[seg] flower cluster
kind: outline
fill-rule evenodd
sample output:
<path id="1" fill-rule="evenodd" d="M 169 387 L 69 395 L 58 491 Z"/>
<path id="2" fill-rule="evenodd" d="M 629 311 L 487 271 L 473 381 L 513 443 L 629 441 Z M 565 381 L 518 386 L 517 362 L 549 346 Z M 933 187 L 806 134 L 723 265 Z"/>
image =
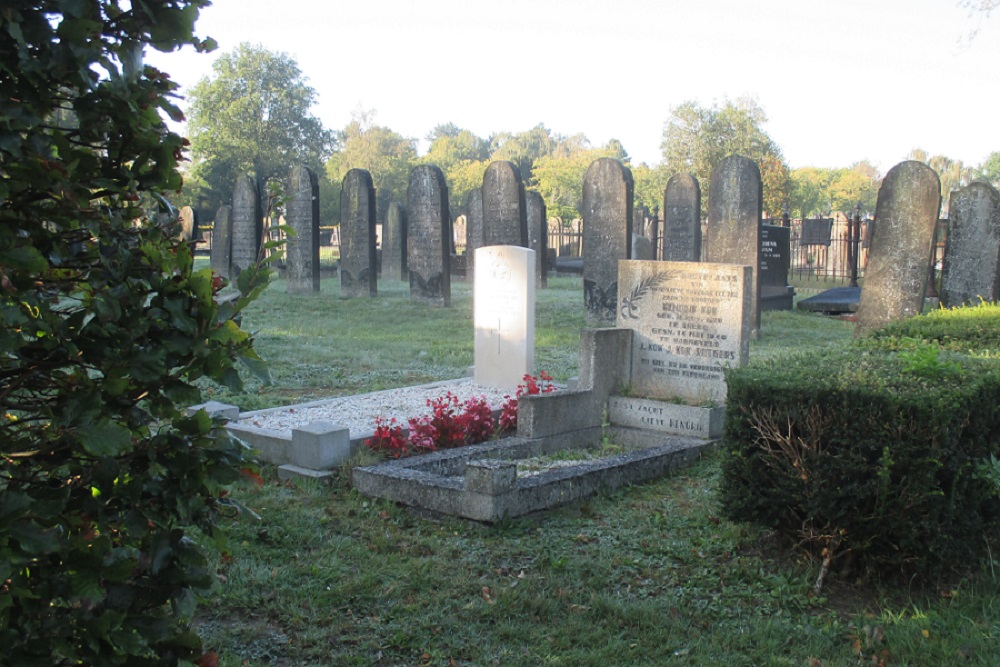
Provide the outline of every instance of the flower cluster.
<path id="1" fill-rule="evenodd" d="M 519 385 L 514 397 L 507 396 L 503 405 L 499 421 L 500 430 L 505 431 L 517 430 L 517 419 L 518 399 L 523 395 L 533 395 L 541 393 L 550 393 L 556 390 L 552 377 L 544 371 L 541 371 L 538 377 L 527 374 L 523 376 L 523 384 Z"/>
<path id="2" fill-rule="evenodd" d="M 426 401 L 431 410 L 431 414 L 409 419 L 409 434 L 405 435 L 402 427 L 392 418 L 376 417 L 374 435 L 364 442 L 369 449 L 396 458 L 484 442 L 492 438 L 498 431 L 491 408 L 484 396 L 470 398 L 463 403 L 450 391 L 443 396 Z M 517 418 L 517 399 L 524 394 L 548 393 L 555 390 L 552 377 L 543 371 L 538 376 L 524 375 L 524 384 L 518 386 L 515 398 L 507 396 L 503 405 L 499 425 L 499 431 L 508 431 L 516 428 Z"/>

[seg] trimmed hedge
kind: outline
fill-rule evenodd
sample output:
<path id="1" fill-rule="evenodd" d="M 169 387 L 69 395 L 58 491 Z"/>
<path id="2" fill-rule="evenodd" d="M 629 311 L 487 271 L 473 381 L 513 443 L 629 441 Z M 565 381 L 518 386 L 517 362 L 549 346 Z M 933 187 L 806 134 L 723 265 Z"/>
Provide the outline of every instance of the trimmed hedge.
<path id="1" fill-rule="evenodd" d="M 989 350 L 998 338 L 977 324 L 957 323 L 955 314 L 946 317 L 916 318 L 880 331 L 845 348 L 788 358 L 727 372 L 728 394 L 721 502 L 727 518 L 767 525 L 822 553 L 824 549 L 855 553 L 866 568 L 883 571 L 924 572 L 955 560 L 979 555 L 985 546 L 984 531 L 997 529 L 1000 512 L 996 485 L 978 470 L 993 455 L 1000 455 L 1000 364 L 943 348 Z M 972 344 L 957 334 L 975 332 Z"/>

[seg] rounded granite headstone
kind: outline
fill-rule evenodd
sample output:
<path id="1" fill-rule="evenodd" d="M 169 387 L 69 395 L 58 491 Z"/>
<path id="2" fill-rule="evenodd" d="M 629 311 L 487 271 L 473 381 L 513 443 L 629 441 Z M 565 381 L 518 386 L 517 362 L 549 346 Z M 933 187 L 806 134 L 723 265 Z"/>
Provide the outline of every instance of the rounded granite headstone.
<path id="1" fill-rule="evenodd" d="M 238 179 L 234 189 L 232 211 L 231 273 L 234 279 L 241 271 L 260 261 L 263 232 L 263 216 L 260 203 L 260 195 L 256 179 L 250 175 L 244 175 Z"/>
<path id="2" fill-rule="evenodd" d="M 755 338 L 760 334 L 760 309 L 759 254 L 761 239 L 762 209 L 762 183 L 759 168 L 754 161 L 744 156 L 732 155 L 719 162 L 713 170 L 709 195 L 709 217 L 706 260 L 715 263 L 743 265 L 753 267 L 751 290 L 752 299 L 751 316 L 751 336 Z"/>
<path id="3" fill-rule="evenodd" d="M 410 171 L 407 192 L 408 233 L 407 248 L 407 265 L 409 273 L 410 296 L 413 300 L 446 307 L 451 305 L 450 273 L 449 266 L 451 246 L 451 225 L 446 181 L 441 169 L 433 165 L 420 165 Z"/>
<path id="4" fill-rule="evenodd" d="M 876 328 L 890 322 L 914 316 L 921 312 L 929 274 L 935 232 L 940 208 L 940 180 L 935 171 L 920 161 L 905 161 L 892 168 L 886 175 L 879 190 L 876 210 L 877 228 L 871 238 L 868 261 L 857 313 L 858 329 Z"/>
<path id="5" fill-rule="evenodd" d="M 541 288 L 547 287 L 547 273 L 546 258 L 548 243 L 548 227 L 545 203 L 541 194 L 535 191 L 526 191 L 526 198 L 529 248 L 535 251 L 536 263 L 536 287 Z"/>
<path id="6" fill-rule="evenodd" d="M 528 247 L 528 236 L 524 188 L 518 168 L 511 161 L 495 161 L 488 166 L 483 177 L 482 195 L 483 225 L 483 245 L 510 245 Z"/>
<path id="7" fill-rule="evenodd" d="M 942 305 L 949 307 L 979 303 L 981 299 L 987 301 L 996 301 L 1000 296 L 1000 193 L 988 183 L 976 182 L 951 194 L 949 209 L 950 226 L 943 264 L 940 297 Z"/>
<path id="8" fill-rule="evenodd" d="M 685 173 L 672 176 L 667 183 L 664 193 L 663 215 L 664 219 L 663 261 L 700 261 L 701 251 L 701 190 L 697 180 L 692 174 Z"/>
<path id="9" fill-rule="evenodd" d="M 618 261 L 630 259 L 632 238 L 632 217 L 634 184 L 631 171 L 618 160 L 611 158 L 600 158 L 591 164 L 584 176 L 583 187 L 583 262 L 584 300 L 587 322 L 591 324 L 614 324 L 617 312 Z"/>
<path id="10" fill-rule="evenodd" d="M 317 178 L 313 172 L 304 166 L 299 165 L 291 168 L 289 175 L 286 209 L 287 225 L 296 233 L 287 239 L 285 244 L 287 289 L 288 293 L 307 293 L 320 291 L 319 252 L 319 192 Z"/>
<path id="11" fill-rule="evenodd" d="M 232 227 L 231 212 L 231 207 L 227 205 L 219 206 L 215 215 L 211 239 L 212 243 L 210 253 L 210 265 L 213 272 L 227 279 L 231 278 Z"/>
<path id="12" fill-rule="evenodd" d="M 377 293 L 376 205 L 375 192 L 371 175 L 367 170 L 351 169 L 343 178 L 340 199 L 340 252 L 339 269 L 342 297 L 375 297 Z"/>
<path id="13" fill-rule="evenodd" d="M 382 233 L 382 252 L 381 275 L 384 279 L 397 281 L 408 279 L 407 264 L 408 227 L 406 210 L 404 206 L 396 201 L 389 205 L 386 215 Z"/>

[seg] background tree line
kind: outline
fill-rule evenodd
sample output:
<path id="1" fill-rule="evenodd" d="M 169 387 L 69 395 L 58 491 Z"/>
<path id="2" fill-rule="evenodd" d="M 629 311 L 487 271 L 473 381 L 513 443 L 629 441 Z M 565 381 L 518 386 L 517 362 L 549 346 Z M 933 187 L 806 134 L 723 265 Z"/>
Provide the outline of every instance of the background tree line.
<path id="1" fill-rule="evenodd" d="M 482 183 L 483 172 L 492 160 L 509 160 L 518 166 L 525 186 L 542 194 L 549 214 L 568 220 L 580 216 L 583 176 L 590 163 L 601 157 L 615 157 L 631 168 L 635 183 L 635 205 L 650 211 L 661 206 L 665 184 L 674 173 L 690 172 L 700 180 L 706 214 L 712 167 L 721 159 L 737 152 L 758 162 L 764 186 L 764 208 L 767 216 L 817 217 L 836 211 L 874 212 L 881 173 L 867 160 L 837 169 L 810 167 L 790 170 L 778 143 L 765 132 L 766 113 L 754 99 L 745 97 L 706 107 L 690 100 L 671 109 L 664 126 L 659 165 L 634 164 L 623 145 L 615 139 L 596 147 L 582 134 L 562 136 L 540 124 L 522 132 L 498 132 L 483 138 L 450 122 L 435 126 L 425 138 L 430 148 L 419 156 L 416 141 L 377 123 L 375 110 L 358 109 L 344 128 L 330 131 L 310 111 L 316 100 L 315 91 L 290 55 L 244 43 L 215 62 L 212 76 L 200 80 L 189 97 L 188 132 L 191 139 L 191 162 L 177 204 L 192 204 L 209 220 L 218 206 L 229 202 L 234 181 L 242 173 L 254 173 L 262 182 L 284 179 L 291 164 L 303 163 L 320 177 L 321 224 L 338 224 L 340 182 L 352 167 L 370 171 L 376 188 L 379 220 L 393 201 L 405 202 L 408 173 L 414 166 L 431 163 L 441 168 L 447 178 L 452 214 L 461 213 L 467 193 Z M 941 175 L 943 200 L 946 204 L 950 192 L 980 177 L 1000 186 L 1000 150 L 976 167 L 916 149 L 908 157 L 926 162 Z"/>

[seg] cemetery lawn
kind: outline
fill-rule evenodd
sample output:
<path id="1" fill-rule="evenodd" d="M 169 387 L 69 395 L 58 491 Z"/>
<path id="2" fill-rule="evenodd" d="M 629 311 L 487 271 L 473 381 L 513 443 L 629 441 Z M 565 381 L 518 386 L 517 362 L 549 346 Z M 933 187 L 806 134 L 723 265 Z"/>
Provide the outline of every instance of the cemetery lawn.
<path id="1" fill-rule="evenodd" d="M 818 597 L 811 592 L 819 569 L 768 531 L 719 519 L 716 489 L 719 478 L 719 456 L 711 455 L 693 467 L 655 482 L 600 495 L 581 503 L 488 528 L 455 519 L 428 520 L 392 503 L 362 497 L 348 486 L 346 471 L 331 482 L 279 482 L 272 467 L 262 469 L 263 485 L 243 487 L 234 495 L 249 511 L 224 523 L 229 540 L 226 554 L 216 564 L 222 582 L 200 607 L 197 627 L 224 667 L 268 665 L 460 666 L 773 665 L 1000 665 L 1000 583 L 991 561 L 969 571 L 943 572 L 935 581 L 892 583 L 854 580 L 834 570 Z M 458 377 L 472 362 L 471 289 L 467 283 L 453 283 L 453 308 L 437 309 L 409 303 L 404 283 L 379 284 L 379 299 L 341 300 L 335 281 L 327 280 L 320 296 L 287 296 L 279 280 L 246 313 L 243 326 L 257 332 L 258 350 L 270 362 L 275 384 L 235 396 L 215 389 L 210 397 L 252 408 Z M 538 296 L 536 365 L 563 380 L 575 374 L 583 307 L 578 278 L 555 278 Z M 763 338 L 751 344 L 751 361 L 849 340 L 853 325 L 808 314 L 763 312 Z"/>

